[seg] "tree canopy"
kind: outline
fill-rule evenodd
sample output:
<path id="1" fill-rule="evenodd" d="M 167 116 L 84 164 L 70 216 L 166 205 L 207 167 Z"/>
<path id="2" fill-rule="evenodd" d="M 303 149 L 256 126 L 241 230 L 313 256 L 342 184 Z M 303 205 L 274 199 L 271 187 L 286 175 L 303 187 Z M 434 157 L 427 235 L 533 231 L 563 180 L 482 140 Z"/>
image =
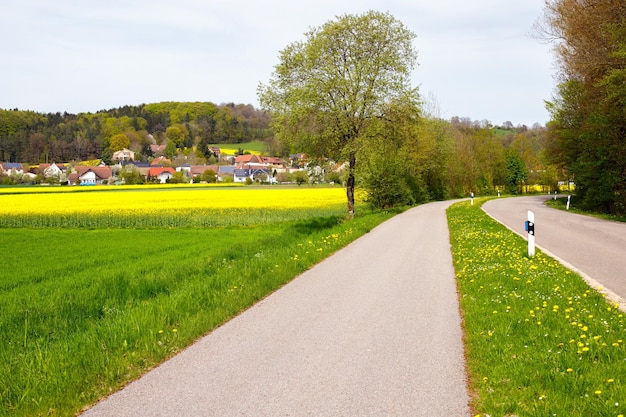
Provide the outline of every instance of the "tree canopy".
<path id="1" fill-rule="evenodd" d="M 267 85 L 260 84 L 258 91 L 262 108 L 270 112 L 274 133 L 292 149 L 302 150 L 315 157 L 326 157 L 349 161 L 349 165 L 346 185 L 349 215 L 354 213 L 355 170 L 358 154 L 381 129 L 380 124 L 386 120 L 391 108 L 416 109 L 419 98 L 417 89 L 410 86 L 410 74 L 416 63 L 417 53 L 412 44 L 415 35 L 390 14 L 372 11 L 359 15 L 343 15 L 305 33 L 306 40 L 292 43 L 280 52 L 280 61 Z M 394 103 L 409 103 L 409 105 L 393 106 Z"/>
<path id="2" fill-rule="evenodd" d="M 22 162 L 36 164 L 42 162 L 67 162 L 101 158 L 119 145 L 110 143 L 116 135 L 125 135 L 129 141 L 126 145 L 141 158 L 148 158 L 149 144 L 162 143 L 168 138 L 166 132 L 169 127 L 177 127 L 184 135 L 174 135 L 180 147 L 189 147 L 203 143 L 236 143 L 270 139 L 269 115 L 248 104 L 238 104 L 230 103 L 217 105 L 209 102 L 162 102 L 132 106 L 127 106 L 90 113 L 38 113 L 30 111 L 0 109 L 0 161 Z"/>

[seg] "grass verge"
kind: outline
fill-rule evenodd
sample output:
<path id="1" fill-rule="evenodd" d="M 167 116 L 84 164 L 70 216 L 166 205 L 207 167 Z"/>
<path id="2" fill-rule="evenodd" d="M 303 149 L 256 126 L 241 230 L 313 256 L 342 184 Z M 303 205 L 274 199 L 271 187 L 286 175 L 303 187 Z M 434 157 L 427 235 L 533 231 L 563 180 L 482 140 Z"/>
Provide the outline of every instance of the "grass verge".
<path id="1" fill-rule="evenodd" d="M 4 229 L 0 235 L 0 252 L 21 255 L 0 258 L 0 380 L 0 415 L 23 416 L 70 416 L 127 383 L 292 279 L 297 275 L 390 217 L 394 213 L 368 213 L 345 223 L 340 216 L 322 217 L 262 226 L 200 229 Z M 18 246 L 15 242 L 29 242 Z"/>
<path id="2" fill-rule="evenodd" d="M 472 206 L 467 202 L 458 203 L 448 208 L 448 222 L 464 324 L 467 365 L 472 406 L 480 416 L 626 416 L 626 324 L 623 312 L 605 300 L 599 292 L 589 287 L 583 280 L 540 251 L 532 258 L 527 258 L 527 242 L 486 215 L 480 207 L 483 200 Z"/>

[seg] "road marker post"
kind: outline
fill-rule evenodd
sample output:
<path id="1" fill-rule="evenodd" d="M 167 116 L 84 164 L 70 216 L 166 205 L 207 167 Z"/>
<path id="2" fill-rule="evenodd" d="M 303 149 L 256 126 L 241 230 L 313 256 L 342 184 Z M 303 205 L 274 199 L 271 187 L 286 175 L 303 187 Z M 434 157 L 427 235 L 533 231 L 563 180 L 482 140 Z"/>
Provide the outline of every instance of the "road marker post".
<path id="1" fill-rule="evenodd" d="M 570 207 L 571 195 L 568 195 L 566 207 L 566 210 L 569 210 Z"/>
<path id="2" fill-rule="evenodd" d="M 528 256 L 532 258 L 535 254 L 535 223 L 534 212 L 528 209 L 528 219 L 525 223 L 525 229 L 528 234 Z"/>

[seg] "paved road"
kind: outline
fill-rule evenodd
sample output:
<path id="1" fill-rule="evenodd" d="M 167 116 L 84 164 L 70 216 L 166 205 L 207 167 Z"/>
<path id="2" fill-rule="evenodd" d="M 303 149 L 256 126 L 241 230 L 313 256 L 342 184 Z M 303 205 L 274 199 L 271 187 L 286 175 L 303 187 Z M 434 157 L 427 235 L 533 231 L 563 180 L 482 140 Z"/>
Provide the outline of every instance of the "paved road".
<path id="1" fill-rule="evenodd" d="M 545 205 L 548 196 L 525 197 L 494 199 L 484 204 L 483 209 L 490 215 L 511 229 L 526 237 L 524 226 L 528 210 L 532 210 L 535 214 L 536 245 L 565 264 L 583 275 L 595 288 L 599 284 L 607 290 L 609 296 L 622 305 L 623 310 L 626 306 L 624 300 L 626 296 L 626 224 L 598 219 L 588 216 L 580 215 L 551 208 Z"/>
<path id="2" fill-rule="evenodd" d="M 373 416 L 470 416 L 458 302 L 445 215 L 448 202 L 438 202 L 417 207 L 393 218 L 300 276 L 267 298 L 202 339 L 175 357 L 86 412 L 84 416 Z"/>

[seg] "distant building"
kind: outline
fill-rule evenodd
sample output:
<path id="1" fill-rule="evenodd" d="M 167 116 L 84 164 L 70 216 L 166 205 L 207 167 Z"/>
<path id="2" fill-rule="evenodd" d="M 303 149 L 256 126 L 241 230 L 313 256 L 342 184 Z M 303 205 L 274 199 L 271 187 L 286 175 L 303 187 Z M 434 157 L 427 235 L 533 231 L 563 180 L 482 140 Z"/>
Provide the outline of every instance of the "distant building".
<path id="1" fill-rule="evenodd" d="M 79 184 L 82 185 L 100 185 L 108 182 L 112 177 L 112 171 L 110 167 L 106 166 L 75 166 L 74 171 L 68 175 L 68 184 L 73 185 Z"/>
<path id="2" fill-rule="evenodd" d="M 112 160 L 117 161 L 134 161 L 135 159 L 135 152 L 125 148 L 124 149 L 117 151 L 113 153 Z"/>
<path id="3" fill-rule="evenodd" d="M 175 171 L 174 168 L 168 167 L 151 167 L 148 172 L 148 179 L 154 179 L 160 183 L 165 183 L 174 176 Z"/>

